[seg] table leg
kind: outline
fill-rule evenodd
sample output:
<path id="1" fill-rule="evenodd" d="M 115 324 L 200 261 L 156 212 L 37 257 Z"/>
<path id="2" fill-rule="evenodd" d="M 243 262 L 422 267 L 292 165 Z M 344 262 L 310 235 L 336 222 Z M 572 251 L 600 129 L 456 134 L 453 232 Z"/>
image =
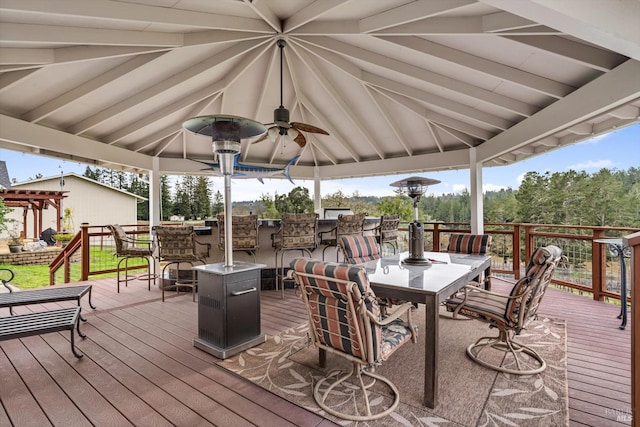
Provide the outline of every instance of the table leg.
<path id="1" fill-rule="evenodd" d="M 434 408 L 437 402 L 438 380 L 438 351 L 439 347 L 438 340 L 439 333 L 438 326 L 438 320 L 439 318 L 437 301 L 435 296 L 426 298 L 425 305 L 425 354 L 424 405 L 430 408 Z"/>
<path id="2" fill-rule="evenodd" d="M 490 291 L 491 291 L 491 266 L 490 266 L 486 268 L 484 274 L 484 284 L 485 290 Z"/>

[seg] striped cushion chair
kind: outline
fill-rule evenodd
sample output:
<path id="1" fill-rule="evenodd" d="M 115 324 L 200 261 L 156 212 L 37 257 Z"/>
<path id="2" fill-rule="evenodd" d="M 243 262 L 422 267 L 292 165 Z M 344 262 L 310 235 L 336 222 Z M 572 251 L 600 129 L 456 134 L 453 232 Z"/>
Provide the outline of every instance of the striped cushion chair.
<path id="1" fill-rule="evenodd" d="M 492 239 L 491 235 L 485 234 L 480 235 L 472 234 L 467 234 L 451 233 L 449 242 L 446 252 L 457 253 L 476 254 L 485 255 L 490 249 Z"/>
<path id="2" fill-rule="evenodd" d="M 296 258 L 291 263 L 291 275 L 299 288 L 309 316 L 310 332 L 315 346 L 319 348 L 322 363 L 326 353 L 336 354 L 352 362 L 348 371 L 337 375 L 332 370 L 314 386 L 314 399 L 321 408 L 334 416 L 353 421 L 362 421 L 380 418 L 394 411 L 399 402 L 398 389 L 387 379 L 374 373 L 375 366 L 386 360 L 402 345 L 410 340 L 417 342 L 416 330 L 411 322 L 411 304 L 407 303 L 397 307 L 393 313 L 383 319 L 374 293 L 370 286 L 365 271 L 362 267 L 339 263 L 333 263 L 305 258 Z M 365 381 L 361 376 L 366 376 L 385 385 L 391 392 L 394 402 L 390 405 L 370 405 L 367 389 L 372 385 L 370 381 Z M 358 408 L 357 413 L 340 412 L 344 407 L 333 406 L 331 402 L 337 395 L 341 401 L 346 390 L 355 387 L 359 388 L 354 398 Z M 407 321 L 399 319 L 406 312 Z"/>
<path id="3" fill-rule="evenodd" d="M 551 245 L 537 249 L 529 260 L 524 277 L 517 281 L 508 296 L 480 289 L 474 286 L 466 286 L 462 295 L 455 296 L 446 301 L 446 308 L 453 313 L 454 317 L 460 314 L 486 322 L 492 328 L 497 328 L 499 332 L 498 337 L 483 337 L 467 348 L 467 355 L 479 364 L 498 371 L 514 374 L 527 375 L 541 372 L 547 367 L 543 358 L 531 347 L 518 343 L 514 339 L 536 316 L 537 310 L 562 254 L 560 248 Z M 518 357 L 518 353 L 525 353 L 530 356 L 526 361 Z M 500 357 L 496 357 L 495 352 L 483 351 L 493 349 L 500 353 Z M 503 358 L 505 352 L 512 355 L 512 358 Z"/>
<path id="4" fill-rule="evenodd" d="M 459 253 L 477 255 L 486 255 L 490 250 L 492 239 L 491 235 L 485 234 L 469 234 L 451 233 L 449 241 L 446 251 L 450 253 Z M 478 276 L 469 283 L 478 286 L 483 282 L 485 290 L 490 290 L 490 277 L 482 277 Z"/>
<path id="5" fill-rule="evenodd" d="M 358 235 L 344 235 L 346 236 L 341 236 L 339 245 L 342 249 L 346 262 L 350 264 L 360 264 L 381 258 L 380 249 L 378 245 L 376 236 L 370 235 L 366 236 Z"/>

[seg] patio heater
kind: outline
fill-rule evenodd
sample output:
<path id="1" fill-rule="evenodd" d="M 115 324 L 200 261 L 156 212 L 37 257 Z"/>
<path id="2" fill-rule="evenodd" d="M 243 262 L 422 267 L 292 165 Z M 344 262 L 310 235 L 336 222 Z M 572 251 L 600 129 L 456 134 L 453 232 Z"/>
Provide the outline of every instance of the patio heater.
<path id="1" fill-rule="evenodd" d="M 241 150 L 241 140 L 257 137 L 267 132 L 265 126 L 255 121 L 240 117 L 227 115 L 198 116 L 184 122 L 183 127 L 194 134 L 212 137 L 213 152 L 218 155 L 221 172 L 224 178 L 225 246 L 225 262 L 192 267 L 197 272 L 198 282 L 198 336 L 193 339 L 194 346 L 221 359 L 229 357 L 265 341 L 265 335 L 261 333 L 260 299 L 261 283 L 261 271 L 266 265 L 243 262 L 233 263 L 231 179 L 234 171 L 234 156 Z"/>
<path id="2" fill-rule="evenodd" d="M 241 150 L 241 139 L 249 139 L 263 134 L 267 131 L 263 124 L 246 118 L 228 115 L 212 115 L 195 117 L 184 122 L 183 127 L 194 134 L 212 137 L 212 144 L 213 152 L 218 155 L 221 172 L 224 178 L 225 248 L 225 266 L 233 266 L 232 229 L 231 177 L 234 171 L 234 156 Z"/>
<path id="3" fill-rule="evenodd" d="M 434 179 L 419 177 L 411 177 L 389 184 L 393 187 L 401 188 L 407 195 L 413 199 L 414 217 L 414 221 L 409 224 L 409 257 L 405 258 L 402 263 L 413 265 L 428 265 L 432 264 L 424 257 L 424 231 L 423 224 L 419 221 L 418 212 L 418 203 L 421 197 L 426 191 L 428 186 L 442 182 Z"/>

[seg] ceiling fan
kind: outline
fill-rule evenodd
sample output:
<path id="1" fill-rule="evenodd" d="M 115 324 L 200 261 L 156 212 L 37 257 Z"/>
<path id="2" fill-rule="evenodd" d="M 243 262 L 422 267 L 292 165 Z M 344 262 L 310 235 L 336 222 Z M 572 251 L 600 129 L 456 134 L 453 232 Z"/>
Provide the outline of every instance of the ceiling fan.
<path id="1" fill-rule="evenodd" d="M 268 129 L 266 134 L 253 142 L 256 143 L 262 141 L 268 138 L 275 142 L 279 135 L 295 142 L 301 147 L 306 146 L 306 139 L 302 132 L 316 133 L 320 134 L 329 135 L 327 131 L 309 124 L 298 122 L 289 122 L 290 116 L 289 110 L 284 107 L 283 102 L 283 51 L 286 44 L 285 40 L 279 39 L 276 44 L 280 49 L 280 106 L 274 110 L 274 118 L 273 123 L 264 124 Z"/>

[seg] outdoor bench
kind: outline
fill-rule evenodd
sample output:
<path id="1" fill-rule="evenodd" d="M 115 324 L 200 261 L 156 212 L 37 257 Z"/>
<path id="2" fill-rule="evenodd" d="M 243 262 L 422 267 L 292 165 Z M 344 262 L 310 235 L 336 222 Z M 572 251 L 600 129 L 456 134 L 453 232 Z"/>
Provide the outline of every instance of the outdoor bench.
<path id="1" fill-rule="evenodd" d="M 75 350 L 74 335 L 74 326 L 81 338 L 86 337 L 79 329 L 79 320 L 87 321 L 81 315 L 80 299 L 88 293 L 88 304 L 92 309 L 96 309 L 91 300 L 92 285 L 88 285 L 19 291 L 9 283 L 14 277 L 13 270 L 2 268 L 1 270 L 9 272 L 9 279 L 2 279 L 1 282 L 9 292 L 0 293 L 0 308 L 9 308 L 10 317 L 0 317 L 0 341 L 65 330 L 69 330 L 71 334 L 71 346 L 73 354 L 79 358 L 83 356 Z M 14 315 L 13 307 L 25 305 L 64 301 L 76 300 L 78 307 L 59 309 L 18 315 Z"/>
<path id="2" fill-rule="evenodd" d="M 42 289 L 30 290 L 15 292 L 12 286 L 8 286 L 8 281 L 2 281 L 6 288 L 9 289 L 9 293 L 0 293 L 0 308 L 9 308 L 11 316 L 13 313 L 13 307 L 24 305 L 73 300 L 77 301 L 78 306 L 80 306 L 80 300 L 84 295 L 88 293 L 89 304 L 92 309 L 96 309 L 91 300 L 91 294 L 92 286 L 88 285 L 65 287 L 54 287 Z M 86 320 L 80 316 L 80 319 L 84 321 Z"/>
<path id="3" fill-rule="evenodd" d="M 83 338 L 87 337 L 80 330 L 80 307 L 73 307 L 42 312 L 38 312 L 0 318 L 0 341 L 66 330 L 70 330 L 71 340 L 71 348 L 75 357 L 80 358 L 84 356 L 80 353 L 78 353 L 75 347 L 74 334 L 74 327 L 77 331 L 79 336 Z"/>

